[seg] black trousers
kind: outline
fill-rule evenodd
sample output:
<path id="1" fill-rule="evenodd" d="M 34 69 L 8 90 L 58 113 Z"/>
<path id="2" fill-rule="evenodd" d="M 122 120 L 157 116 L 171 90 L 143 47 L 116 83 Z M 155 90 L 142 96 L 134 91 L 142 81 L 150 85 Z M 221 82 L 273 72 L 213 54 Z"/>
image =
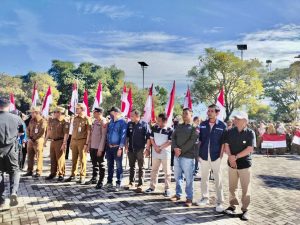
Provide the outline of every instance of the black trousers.
<path id="1" fill-rule="evenodd" d="M 129 180 L 130 183 L 134 183 L 135 181 L 135 165 L 137 161 L 138 163 L 138 169 L 139 167 L 138 174 L 138 184 L 139 186 L 143 185 L 144 167 L 143 169 L 144 163 L 144 153 L 143 148 L 142 150 L 134 151 L 129 151 L 128 153 L 129 165 L 130 169 Z"/>
<path id="2" fill-rule="evenodd" d="M 4 179 L 4 173 L 5 173 L 9 174 L 10 188 L 10 194 L 17 194 L 19 186 L 20 175 L 19 170 L 19 166 L 18 157 L 19 153 L 18 144 L 16 143 L 11 146 L 11 147 L 8 151 L 2 152 L 0 148 L 0 198 L 4 199 L 4 192 L 5 188 Z"/>
<path id="3" fill-rule="evenodd" d="M 97 155 L 97 153 L 98 149 L 95 149 L 91 148 L 90 151 L 90 155 L 92 163 L 92 171 L 93 169 L 92 177 L 96 179 L 97 179 L 99 173 L 99 182 L 103 183 L 104 178 L 105 174 L 104 160 L 105 152 L 104 150 L 102 154 L 99 158 Z"/>
<path id="4" fill-rule="evenodd" d="M 65 159 L 68 159 L 69 155 L 70 146 L 71 140 L 72 135 L 69 135 L 67 142 L 66 151 L 65 155 Z"/>
<path id="5" fill-rule="evenodd" d="M 26 145 L 25 143 L 23 147 L 23 145 L 19 145 L 19 158 L 18 160 L 19 164 L 19 168 L 22 169 L 24 168 L 25 160 L 26 162 L 27 148 L 27 142 Z"/>

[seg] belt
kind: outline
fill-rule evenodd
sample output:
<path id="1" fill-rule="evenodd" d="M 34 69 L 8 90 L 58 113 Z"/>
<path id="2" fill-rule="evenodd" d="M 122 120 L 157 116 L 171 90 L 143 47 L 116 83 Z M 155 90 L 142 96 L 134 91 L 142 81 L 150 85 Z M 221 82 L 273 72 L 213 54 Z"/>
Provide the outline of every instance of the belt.
<path id="1" fill-rule="evenodd" d="M 119 147 L 119 145 L 109 145 L 110 149 L 111 148 Z"/>
<path id="2" fill-rule="evenodd" d="M 57 141 L 65 139 L 63 138 L 59 138 L 55 139 L 52 139 L 53 141 Z"/>

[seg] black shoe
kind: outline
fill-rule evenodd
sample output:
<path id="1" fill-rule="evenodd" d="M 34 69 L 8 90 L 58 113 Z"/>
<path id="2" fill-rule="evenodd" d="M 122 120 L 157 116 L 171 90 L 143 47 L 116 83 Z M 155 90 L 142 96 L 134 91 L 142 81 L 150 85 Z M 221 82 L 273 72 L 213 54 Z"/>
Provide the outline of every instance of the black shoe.
<path id="1" fill-rule="evenodd" d="M 103 185 L 103 183 L 102 182 L 98 182 L 95 188 L 98 189 L 102 189 Z"/>
<path id="2" fill-rule="evenodd" d="M 5 198 L 4 200 L 1 196 L 0 199 L 0 208 L 4 207 L 5 203 Z"/>
<path id="3" fill-rule="evenodd" d="M 241 220 L 248 221 L 250 218 L 247 211 L 244 211 L 241 216 Z"/>
<path id="4" fill-rule="evenodd" d="M 92 179 L 86 182 L 85 181 L 85 185 L 97 184 L 97 182 L 96 178 L 92 178 Z"/>
<path id="5" fill-rule="evenodd" d="M 26 172 L 28 173 L 21 175 L 24 177 L 33 176 L 33 172 Z"/>
<path id="6" fill-rule="evenodd" d="M 47 180 L 51 180 L 57 176 L 53 175 L 50 174 L 49 176 L 44 179 Z"/>
<path id="7" fill-rule="evenodd" d="M 11 207 L 16 206 L 18 205 L 18 201 L 17 196 L 16 194 L 12 194 L 10 197 L 10 205 Z"/>
<path id="8" fill-rule="evenodd" d="M 41 175 L 37 173 L 34 175 L 32 176 L 35 178 L 39 178 Z"/>
<path id="9" fill-rule="evenodd" d="M 68 177 L 70 178 L 65 179 L 65 182 L 70 182 L 75 181 L 76 178 L 73 176 Z"/>
<path id="10" fill-rule="evenodd" d="M 59 176 L 57 180 L 59 182 L 63 182 L 64 181 L 64 177 L 63 176 Z"/>
<path id="11" fill-rule="evenodd" d="M 236 214 L 235 207 L 229 206 L 231 207 L 229 207 L 223 211 L 225 212 L 225 213 L 229 215 L 235 215 Z"/>

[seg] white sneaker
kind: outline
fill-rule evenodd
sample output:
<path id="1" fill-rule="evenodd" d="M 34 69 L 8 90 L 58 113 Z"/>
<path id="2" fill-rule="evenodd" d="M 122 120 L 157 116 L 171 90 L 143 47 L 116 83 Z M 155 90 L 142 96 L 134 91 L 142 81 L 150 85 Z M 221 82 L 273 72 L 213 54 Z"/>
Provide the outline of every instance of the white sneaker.
<path id="1" fill-rule="evenodd" d="M 225 210 L 224 209 L 222 205 L 223 204 L 217 204 L 216 208 L 216 212 L 221 213 Z"/>
<path id="2" fill-rule="evenodd" d="M 197 206 L 205 206 L 209 203 L 209 199 L 207 198 L 203 198 L 201 199 L 197 202 L 196 203 Z"/>

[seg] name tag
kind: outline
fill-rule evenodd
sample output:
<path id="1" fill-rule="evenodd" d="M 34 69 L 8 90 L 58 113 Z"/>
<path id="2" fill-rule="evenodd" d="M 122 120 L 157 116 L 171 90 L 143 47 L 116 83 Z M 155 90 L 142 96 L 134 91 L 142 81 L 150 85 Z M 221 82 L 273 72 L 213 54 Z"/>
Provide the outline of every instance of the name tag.
<path id="1" fill-rule="evenodd" d="M 35 132 L 36 135 L 38 133 L 38 129 L 36 127 Z"/>
<path id="2" fill-rule="evenodd" d="M 246 144 L 246 141 L 243 141 L 243 144 Z"/>
<path id="3" fill-rule="evenodd" d="M 80 134 L 81 130 L 81 127 L 78 127 L 78 131 Z"/>
<path id="4" fill-rule="evenodd" d="M 200 128 L 206 128 L 206 126 L 200 126 Z"/>
<path id="5" fill-rule="evenodd" d="M 220 130 L 223 131 L 223 129 L 221 128 L 216 128 L 216 130 Z"/>

